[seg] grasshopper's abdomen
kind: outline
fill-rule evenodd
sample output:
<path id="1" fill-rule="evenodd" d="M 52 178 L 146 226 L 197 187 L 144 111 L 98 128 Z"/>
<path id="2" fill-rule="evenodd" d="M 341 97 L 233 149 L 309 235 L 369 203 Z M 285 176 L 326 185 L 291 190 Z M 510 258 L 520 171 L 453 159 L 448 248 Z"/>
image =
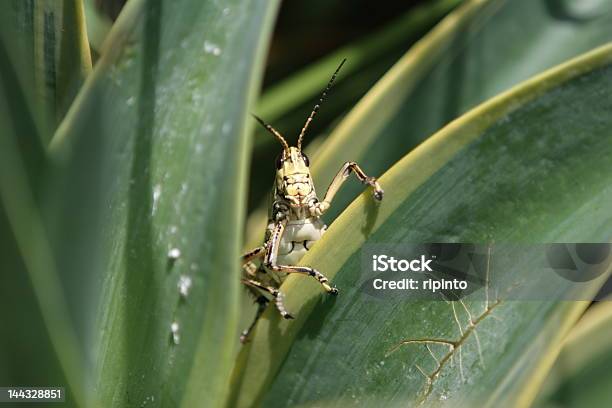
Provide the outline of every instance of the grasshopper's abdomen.
<path id="1" fill-rule="evenodd" d="M 302 257 L 324 233 L 327 227 L 320 217 L 311 217 L 306 219 L 289 220 L 286 225 L 279 247 L 277 262 L 284 265 L 296 265 Z"/>

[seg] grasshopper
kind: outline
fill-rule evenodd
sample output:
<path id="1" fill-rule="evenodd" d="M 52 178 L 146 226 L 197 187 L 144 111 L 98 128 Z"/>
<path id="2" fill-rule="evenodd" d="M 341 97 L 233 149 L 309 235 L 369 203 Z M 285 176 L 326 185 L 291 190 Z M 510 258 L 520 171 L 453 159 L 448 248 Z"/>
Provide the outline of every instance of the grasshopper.
<path id="1" fill-rule="evenodd" d="M 308 128 L 332 86 L 337 75 L 346 60 L 343 60 L 333 74 L 321 96 L 304 125 L 299 135 L 296 147 L 290 146 L 280 133 L 257 116 L 253 115 L 258 122 L 279 141 L 283 148 L 276 161 L 276 174 L 264 244 L 242 255 L 243 273 L 242 282 L 255 297 L 258 308 L 253 323 L 241 334 L 240 341 L 244 343 L 270 301 L 269 296 L 273 299 L 278 311 L 284 319 L 293 319 L 283 305 L 283 295 L 278 288 L 287 274 L 296 273 L 310 276 L 316 279 L 328 294 L 336 295 L 338 291 L 322 273 L 311 267 L 297 265 L 298 261 L 321 237 L 326 231 L 327 227 L 321 217 L 329 208 L 336 193 L 352 172 L 358 180 L 373 188 L 373 195 L 376 200 L 383 200 L 383 191 L 375 178 L 367 176 L 355 162 L 348 162 L 343 165 L 331 183 L 322 201 L 316 195 L 309 167 L 309 159 L 302 151 L 302 141 Z M 258 259 L 262 262 L 258 268 L 253 261 Z"/>

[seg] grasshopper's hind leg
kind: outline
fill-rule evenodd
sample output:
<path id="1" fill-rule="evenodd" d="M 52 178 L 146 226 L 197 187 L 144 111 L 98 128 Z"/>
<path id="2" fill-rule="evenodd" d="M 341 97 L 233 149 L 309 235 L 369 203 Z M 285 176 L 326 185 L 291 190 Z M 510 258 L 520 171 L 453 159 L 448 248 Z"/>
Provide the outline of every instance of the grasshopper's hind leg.
<path id="1" fill-rule="evenodd" d="M 284 294 L 276 288 L 272 286 L 268 286 L 254 279 L 245 278 L 241 280 L 245 285 L 253 287 L 266 292 L 270 294 L 274 299 L 275 305 L 277 309 L 283 318 L 288 319 L 294 319 L 286 310 L 283 303 Z"/>
<path id="2" fill-rule="evenodd" d="M 257 292 L 253 287 L 249 287 L 252 291 L 257 297 L 256 302 L 258 306 L 256 314 L 252 322 L 247 329 L 243 331 L 240 337 L 240 342 L 243 344 L 247 342 L 250 334 L 259 319 L 260 318 L 269 302 L 269 301 L 265 296 L 261 294 L 257 294 Z"/>
<path id="3" fill-rule="evenodd" d="M 247 263 L 252 260 L 263 256 L 265 252 L 265 248 L 264 246 L 260 246 L 253 249 L 249 251 L 242 255 L 241 260 L 243 264 Z"/>
<path id="4" fill-rule="evenodd" d="M 270 300 L 261 292 L 269 293 L 274 299 L 276 307 L 283 318 L 288 319 L 294 318 L 285 310 L 283 302 L 283 294 L 277 289 L 271 286 L 266 285 L 257 280 L 257 274 L 258 268 L 251 260 L 264 256 L 265 251 L 265 247 L 261 246 L 254 249 L 243 255 L 241 259 L 243 263 L 242 268 L 244 273 L 242 282 L 255 297 L 258 308 L 255 316 L 249 327 L 241 334 L 240 339 L 241 343 L 247 342 L 250 333 L 263 313 Z"/>

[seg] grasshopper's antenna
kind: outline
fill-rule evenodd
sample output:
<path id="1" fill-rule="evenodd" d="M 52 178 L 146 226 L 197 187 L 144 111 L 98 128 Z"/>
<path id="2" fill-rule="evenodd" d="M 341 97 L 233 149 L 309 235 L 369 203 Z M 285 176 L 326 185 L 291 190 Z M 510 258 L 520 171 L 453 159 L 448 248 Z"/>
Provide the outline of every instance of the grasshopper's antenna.
<path id="1" fill-rule="evenodd" d="M 283 146 L 284 150 L 289 151 L 289 146 L 287 142 L 280 133 L 271 126 L 266 123 L 259 117 L 254 114 L 251 115 L 267 130 L 276 137 Z"/>
<path id="2" fill-rule="evenodd" d="M 298 139 L 297 146 L 298 149 L 301 150 L 302 140 L 305 133 L 310 123 L 314 117 L 317 113 L 326 96 L 328 91 L 330 90 L 335 79 L 338 73 L 346 61 L 346 58 L 342 60 L 342 61 L 334 73 L 329 81 L 318 102 L 314 107 L 303 128 L 302 129 Z"/>

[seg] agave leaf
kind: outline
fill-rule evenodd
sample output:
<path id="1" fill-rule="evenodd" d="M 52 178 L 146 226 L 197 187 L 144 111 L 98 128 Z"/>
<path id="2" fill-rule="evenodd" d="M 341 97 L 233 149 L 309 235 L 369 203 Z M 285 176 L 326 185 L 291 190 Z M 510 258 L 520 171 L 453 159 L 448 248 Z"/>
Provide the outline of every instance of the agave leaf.
<path id="1" fill-rule="evenodd" d="M 38 206 L 35 189 L 41 183 L 44 156 L 23 91 L 19 86 L 16 74 L 6 59 L 0 63 L 0 244 L 2 248 L 0 294 L 4 333 L 0 347 L 1 358 L 0 382 L 4 384 L 34 384 L 51 387 L 64 386 L 67 393 L 67 406 L 78 406 L 84 404 L 84 355 L 68 312 L 68 307 L 53 253 Z M 0 52 L 4 50 L 0 40 Z"/>
<path id="2" fill-rule="evenodd" d="M 82 0 L 52 0 L 30 1 L 12 0 L 5 3 L 0 33 L 5 40 L 8 59 L 16 70 L 22 89 L 28 96 L 29 108 L 38 124 L 42 142 L 46 144 L 69 107 L 91 69 L 91 57 L 86 32 Z"/>
<path id="3" fill-rule="evenodd" d="M 323 191 L 344 161 L 357 161 L 370 175 L 380 175 L 404 155 L 441 127 L 467 110 L 506 89 L 544 70 L 611 40 L 612 1 L 605 0 L 582 7 L 572 7 L 565 2 L 556 2 L 545 0 L 470 0 L 448 15 L 427 35 L 413 46 L 397 63 L 368 93 L 340 123 L 312 159 L 312 174 L 318 191 Z M 325 218 L 331 222 L 357 195 L 362 189 L 356 182 L 340 191 L 336 202 Z M 249 244 L 257 243 L 266 220 L 260 214 L 258 219 L 249 221 L 249 225 L 256 225 L 248 239 Z"/>
<path id="4" fill-rule="evenodd" d="M 19 160 L 23 160 L 26 185 L 23 187 L 29 190 L 38 191 L 38 187 L 41 181 L 41 175 L 45 165 L 45 144 L 41 136 L 42 132 L 39 119 L 33 110 L 32 95 L 27 91 L 33 88 L 33 78 L 25 78 L 20 76 L 23 61 L 16 55 L 11 56 L 11 50 L 7 45 L 5 36 L 0 34 L 0 87 L 2 91 L 0 102 L 0 114 L 2 114 L 2 136 L 14 144 Z"/>
<path id="5" fill-rule="evenodd" d="M 537 407 L 552 407 L 609 406 L 612 402 L 610 391 L 611 382 L 608 371 L 612 360 L 612 303 L 607 299 L 592 306 L 579 321 L 564 341 L 561 351 L 547 377 L 546 381 L 539 393 L 538 400 L 533 406 Z"/>
<path id="6" fill-rule="evenodd" d="M 266 311 L 250 344 L 241 350 L 233 375 L 232 406 L 250 406 L 261 402 L 265 406 L 342 406 L 348 403 L 412 406 L 421 403 L 434 406 L 518 406 L 530 403 L 546 369 L 552 364 L 562 339 L 589 302 L 525 301 L 500 302 L 491 311 L 481 301 L 465 301 L 472 318 L 460 310 L 457 320 L 446 302 L 394 300 L 366 301 L 360 287 L 362 246 L 367 243 L 462 242 L 609 242 L 612 218 L 608 210 L 612 201 L 611 142 L 611 100 L 612 43 L 540 75 L 476 108 L 442 129 L 385 173 L 379 181 L 388 194 L 379 207 L 374 204 L 369 190 L 351 204 L 301 262 L 327 273 L 342 293 L 331 301 L 311 279 L 290 275 L 281 289 L 286 293 L 286 306 L 297 318 L 282 322 L 273 308 Z M 472 321 L 479 334 L 461 341 L 462 363 L 454 353 L 454 367 L 446 362 L 436 377 L 436 361 L 423 344 L 401 346 L 391 353 L 404 340 L 421 337 L 460 338 Z M 502 272 L 509 277 L 521 275 L 531 260 L 523 259 Z M 584 299 L 594 294 L 606 275 L 577 290 Z M 441 361 L 446 349 L 442 346 L 431 351 Z"/>
<path id="7" fill-rule="evenodd" d="M 343 161 L 353 160 L 358 162 L 374 175 L 380 174 L 434 132 L 472 107 L 544 70 L 612 40 L 612 33 L 608 28 L 612 22 L 612 0 L 601 1 L 593 10 L 574 11 L 569 8 L 564 9 L 560 2 L 521 0 L 517 1 L 479 0 L 468 2 L 451 14 L 401 59 L 336 128 L 326 143 L 322 146 L 320 155 L 313 168 L 313 176 L 322 189 Z M 360 191 L 356 184 L 343 191 L 333 212 L 327 215 L 330 222 Z"/>
<path id="8" fill-rule="evenodd" d="M 64 116 L 91 70 L 92 62 L 86 27 L 83 0 L 63 0 L 61 23 L 56 29 L 56 34 L 60 39 L 57 52 L 56 73 L 56 81 L 55 100 L 56 104 L 55 113 L 55 123 L 59 123 Z M 58 4 L 58 1 L 51 0 L 51 4 Z"/>
<path id="9" fill-rule="evenodd" d="M 87 43 L 80 35 L 82 28 L 78 1 L 33 2 L 10 1 L 3 4 L 0 28 L 0 157 L 2 177 L 0 181 L 0 240 L 4 249 L 1 270 L 8 272 L 2 275 L 2 310 L 13 312 L 5 314 L 6 335 L 3 344 L 1 383 L 5 384 L 37 384 L 41 386 L 66 386 L 68 406 L 84 405 L 84 353 L 69 312 L 62 280 L 44 224 L 39 204 L 46 168 L 45 146 L 55 125 L 56 101 L 70 102 L 77 89 L 64 89 L 68 81 L 77 87 L 87 70 Z M 77 49 L 76 42 L 81 40 L 82 47 Z M 56 74 L 61 68 L 66 76 Z"/>
<path id="10" fill-rule="evenodd" d="M 83 271 L 96 278 L 91 285 L 75 284 L 71 293 L 80 293 L 74 308 L 78 322 L 95 321 L 95 328 L 87 343 L 96 364 L 95 397 L 99 406 L 190 406 L 205 400 L 209 406 L 217 406 L 227 390 L 227 378 L 237 342 L 236 337 L 240 230 L 242 225 L 248 145 L 247 112 L 259 85 L 267 41 L 278 2 L 263 0 L 222 2 L 190 0 L 171 2 L 135 0 L 128 3 L 112 29 L 96 67 L 52 141 L 49 151 L 56 164 L 56 182 L 47 200 L 52 226 L 62 271 L 73 282 L 79 282 Z M 90 313 L 100 298 L 97 321 Z M 182 296 L 178 284 L 184 282 Z M 79 330 L 90 333 L 86 325 Z"/>
<path id="11" fill-rule="evenodd" d="M 92 51 L 98 54 L 103 48 L 104 40 L 105 40 L 110 30 L 113 23 L 110 17 L 101 11 L 96 5 L 96 0 L 83 0 L 85 17 L 87 22 L 87 33 Z"/>

